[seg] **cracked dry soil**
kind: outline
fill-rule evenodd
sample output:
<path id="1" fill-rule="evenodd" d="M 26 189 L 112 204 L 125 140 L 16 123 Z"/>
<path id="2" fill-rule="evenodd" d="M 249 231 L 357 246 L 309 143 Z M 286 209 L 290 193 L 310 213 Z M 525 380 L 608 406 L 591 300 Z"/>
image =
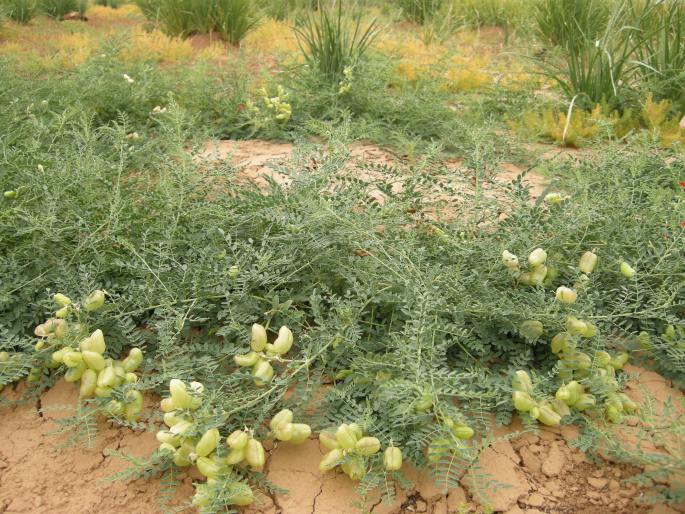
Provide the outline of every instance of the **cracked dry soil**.
<path id="1" fill-rule="evenodd" d="M 269 456 L 265 470 L 270 480 L 289 492 L 272 496 L 259 495 L 260 504 L 244 510 L 250 514 L 356 514 L 362 508 L 374 514 L 399 514 L 410 513 L 447 514 L 483 511 L 483 506 L 490 505 L 494 512 L 538 514 L 675 514 L 685 511 L 685 504 L 678 510 L 663 506 L 646 506 L 640 502 L 644 491 L 624 481 L 641 470 L 605 460 L 596 465 L 568 443 L 578 435 L 573 426 L 559 429 L 544 429 L 535 434 L 529 432 L 509 440 L 501 440 L 486 450 L 480 458 L 480 473 L 499 484 L 499 488 L 483 488 L 482 483 L 463 476 L 460 486 L 445 492 L 438 488 L 427 475 L 404 468 L 405 474 L 413 484 L 409 490 L 396 490 L 396 501 L 391 506 L 381 502 L 380 494 L 371 495 L 363 506 L 355 492 L 355 484 L 340 472 L 323 474 L 317 470 L 323 452 L 314 438 L 299 446 L 283 445 L 267 448 Z M 62 380 L 40 397 L 41 417 L 35 402 L 0 408 L 0 513 L 118 514 L 122 512 L 141 514 L 163 513 L 165 509 L 157 503 L 162 483 L 159 478 L 127 482 L 106 480 L 127 466 L 124 462 L 105 453 L 108 447 L 140 458 L 148 455 L 158 446 L 153 432 L 134 432 L 128 429 L 111 427 L 103 419 L 89 450 L 81 446 L 61 448 L 66 435 L 55 435 L 56 421 L 67 415 L 77 402 L 78 388 Z M 659 375 L 630 366 L 628 371 L 637 378 L 629 384 L 628 393 L 637 396 L 648 392 L 660 402 L 683 395 Z M 192 482 L 200 477 L 192 472 L 180 474 L 180 484 L 169 505 L 183 505 L 193 494 Z M 516 422 L 509 427 L 498 427 L 495 436 L 506 436 L 523 428 Z M 13 390 L 7 390 L 1 394 L 17 400 L 25 385 L 20 384 Z M 148 398 L 148 408 L 156 405 L 156 399 Z"/>

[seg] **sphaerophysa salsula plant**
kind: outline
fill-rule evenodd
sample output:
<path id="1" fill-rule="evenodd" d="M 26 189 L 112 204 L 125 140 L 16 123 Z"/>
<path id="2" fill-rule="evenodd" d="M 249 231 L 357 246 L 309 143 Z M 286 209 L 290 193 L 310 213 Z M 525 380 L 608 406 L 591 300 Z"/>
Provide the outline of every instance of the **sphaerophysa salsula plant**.
<path id="1" fill-rule="evenodd" d="M 507 423 L 515 407 L 511 380 L 517 370 L 527 370 L 540 423 L 552 419 L 547 402 L 567 403 L 570 413 L 556 421 L 609 421 L 621 389 L 613 389 L 610 361 L 623 351 L 635 362 L 654 360 L 662 372 L 682 381 L 682 367 L 676 367 L 679 331 L 683 329 L 683 164 L 644 140 L 631 140 L 631 147 L 610 147 L 575 166 L 568 162 L 546 164 L 551 174 L 564 177 L 551 194 L 533 204 L 521 181 L 499 186 L 491 180 L 497 154 L 491 141 L 476 131 L 472 136 L 479 151 L 468 154 L 464 181 L 434 155 L 409 167 L 356 164 L 368 180 L 360 180 L 351 166 L 344 140 L 330 140 L 326 152 L 307 143 L 277 170 L 289 179 L 281 184 L 271 181 L 266 192 L 241 181 L 236 169 L 195 160 L 187 147 L 198 124 L 172 101 L 157 110 L 151 100 L 139 104 L 149 115 L 137 117 L 134 127 L 125 118 L 102 127 L 67 112 L 27 109 L 32 100 L 16 92 L 18 100 L 3 112 L 0 236 L 3 278 L 0 291 L 1 351 L 13 352 L 12 365 L 0 367 L 5 384 L 30 371 L 35 355 L 33 329 L 54 309 L 50 296 L 61 291 L 73 298 L 86 297 L 97 288 L 109 293 L 85 337 L 100 328 L 109 358 L 123 358 L 132 347 L 145 349 L 144 371 L 136 383 L 136 390 L 169 391 L 193 428 L 190 444 L 164 448 L 150 459 L 156 470 L 167 473 L 179 448 L 191 455 L 209 430 L 207 444 L 241 430 L 257 441 L 302 430 L 269 423 L 286 408 L 294 417 L 283 425 L 306 422 L 333 453 L 322 467 L 339 467 L 360 480 L 360 491 L 396 479 L 402 485 L 402 468 L 408 464 L 429 470 L 443 488 L 458 482 L 463 472 L 479 474 L 473 463 L 488 442 L 486 412 Z M 217 482 L 202 482 L 197 503 L 246 501 L 251 493 L 275 486 L 259 475 L 258 466 L 238 467 L 213 460 L 200 465 Z M 202 389 L 208 407 L 185 408 L 180 380 L 189 395 Z M 557 333 L 576 331 L 559 359 L 551 345 Z M 502 251 L 521 256 L 518 275 L 501 261 Z M 594 405 L 580 411 L 575 396 L 593 394 Z M 589 251 L 598 257 L 590 272 L 581 259 Z M 251 325 L 263 325 L 272 354 Z M 660 351 L 662 334 L 674 350 Z M 236 448 L 222 441 L 213 451 Z M 394 190 L 389 184 L 401 178 L 404 187 Z M 255 442 L 251 461 L 261 462 Z"/>

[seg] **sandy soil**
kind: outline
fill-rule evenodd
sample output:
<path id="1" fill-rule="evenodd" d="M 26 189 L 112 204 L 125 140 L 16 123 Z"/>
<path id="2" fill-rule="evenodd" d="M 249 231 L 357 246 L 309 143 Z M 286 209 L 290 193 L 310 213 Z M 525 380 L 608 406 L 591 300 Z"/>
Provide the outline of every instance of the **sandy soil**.
<path id="1" fill-rule="evenodd" d="M 148 514 L 165 512 L 156 502 L 162 485 L 159 477 L 127 483 L 106 479 L 127 466 L 121 459 L 108 455 L 105 449 L 113 449 L 132 456 L 145 457 L 157 446 L 153 432 L 135 432 L 127 428 L 115 428 L 100 420 L 91 449 L 81 446 L 60 448 L 67 435 L 55 435 L 56 424 L 77 402 L 77 387 L 61 381 L 41 396 L 38 403 L 26 403 L 0 409 L 0 512 L 13 513 L 90 513 L 113 514 L 123 512 Z M 460 487 L 447 491 L 440 490 L 425 474 L 420 475 L 410 469 L 404 471 L 414 485 L 407 491 L 397 490 L 397 501 L 391 505 L 382 504 L 378 496 L 372 496 L 364 507 L 374 514 L 428 513 L 443 514 L 481 511 L 484 504 L 507 514 L 529 513 L 580 514 L 604 513 L 627 514 L 673 514 L 684 511 L 661 506 L 646 506 L 639 503 L 644 491 L 623 481 L 641 471 L 636 468 L 605 461 L 596 466 L 568 443 L 578 435 L 574 426 L 557 429 L 546 429 L 496 443 L 483 453 L 479 462 L 482 473 L 502 489 L 482 488 L 467 476 L 463 477 Z M 321 474 L 317 467 L 322 451 L 317 440 L 313 439 L 301 446 L 281 445 L 270 449 L 266 469 L 269 479 L 290 492 L 270 498 L 262 495 L 260 505 L 246 510 L 252 514 L 353 514 L 359 511 L 359 500 L 355 492 L 355 484 L 342 473 Z M 631 367 L 628 371 L 635 376 L 628 389 L 631 395 L 650 393 L 661 405 L 668 397 L 679 398 L 683 395 L 671 387 L 669 382 L 654 373 Z M 198 476 L 181 473 L 181 483 L 170 504 L 181 507 L 192 495 L 192 483 Z M 507 436 L 523 428 L 515 422 L 511 427 L 498 427 L 495 436 Z M 25 386 L 20 385 L 1 394 L 17 399 Z"/>

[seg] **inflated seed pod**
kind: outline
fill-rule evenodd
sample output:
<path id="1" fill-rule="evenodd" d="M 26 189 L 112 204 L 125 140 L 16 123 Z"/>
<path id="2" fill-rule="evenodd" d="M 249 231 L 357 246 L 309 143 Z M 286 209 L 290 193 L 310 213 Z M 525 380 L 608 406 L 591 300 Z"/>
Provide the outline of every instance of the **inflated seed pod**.
<path id="1" fill-rule="evenodd" d="M 624 261 L 623 260 L 620 264 L 620 271 L 623 276 L 629 279 L 633 278 L 634 277 L 636 273 L 635 269 L 630 266 L 631 265 Z"/>
<path id="2" fill-rule="evenodd" d="M 553 193 L 548 193 L 544 198 L 545 203 L 549 204 L 550 205 L 557 205 L 561 203 L 563 199 L 561 194 L 556 192 L 551 192 Z"/>
<path id="3" fill-rule="evenodd" d="M 622 422 L 623 418 L 623 407 L 612 403 L 605 405 L 605 414 L 607 418 L 613 423 L 618 423 Z"/>
<path id="4" fill-rule="evenodd" d="M 161 443 L 165 443 L 170 445 L 174 448 L 180 447 L 181 441 L 180 437 L 170 432 L 171 431 L 161 430 L 156 433 L 156 439 Z"/>
<path id="5" fill-rule="evenodd" d="M 251 334 L 251 339 L 250 346 L 254 352 L 262 352 L 266 348 L 267 340 L 267 333 L 265 327 L 260 324 L 256 323 L 252 325 Z"/>
<path id="6" fill-rule="evenodd" d="M 592 252 L 587 251 L 580 258 L 578 266 L 581 272 L 585 274 L 589 274 L 593 272 L 597 264 L 598 260 L 597 255 Z"/>
<path id="7" fill-rule="evenodd" d="M 319 465 L 319 470 L 323 472 L 329 471 L 335 468 L 339 464 L 340 464 L 344 457 L 342 449 L 334 449 L 325 454 Z"/>
<path id="8" fill-rule="evenodd" d="M 159 451 L 169 453 L 173 455 L 175 453 L 176 449 L 173 445 L 166 443 L 161 443 L 158 448 Z"/>
<path id="9" fill-rule="evenodd" d="M 292 434 L 289 442 L 293 444 L 301 444 L 310 437 L 311 433 L 311 428 L 309 425 L 301 423 L 293 423 L 292 426 Z"/>
<path id="10" fill-rule="evenodd" d="M 258 353 L 252 351 L 246 354 L 234 355 L 234 361 L 238 366 L 245 367 L 250 367 L 255 365 L 258 361 L 260 357 Z"/>
<path id="11" fill-rule="evenodd" d="M 517 391 L 525 392 L 531 394 L 533 390 L 532 382 L 528 374 L 523 370 L 516 371 L 512 380 L 512 388 Z"/>
<path id="12" fill-rule="evenodd" d="M 114 368 L 110 366 L 105 368 L 98 374 L 97 385 L 99 387 L 115 387 L 117 383 L 117 379 L 116 372 Z"/>
<path id="13" fill-rule="evenodd" d="M 547 276 L 548 269 L 545 265 L 541 265 L 534 268 L 530 273 L 530 285 L 538 286 L 542 285 L 544 281 Z"/>
<path id="14" fill-rule="evenodd" d="M 187 437 L 192 431 L 194 427 L 194 423 L 190 421 L 181 419 L 177 421 L 177 422 L 170 426 L 170 432 L 175 435 L 183 437 Z"/>
<path id="15" fill-rule="evenodd" d="M 111 387 L 101 387 L 97 386 L 94 392 L 94 393 L 96 397 L 101 398 L 107 398 L 111 397 L 113 391 Z"/>
<path id="16" fill-rule="evenodd" d="M 160 407 L 163 412 L 168 413 L 174 410 L 175 410 L 175 408 L 172 403 L 171 398 L 164 398 L 166 399 L 162 399 L 160 403 Z"/>
<path id="17" fill-rule="evenodd" d="M 528 262 L 529 266 L 533 267 L 537 267 L 546 263 L 547 255 L 546 251 L 541 248 L 536 248 L 528 257 Z"/>
<path id="18" fill-rule="evenodd" d="M 226 464 L 231 465 L 235 465 L 241 463 L 245 458 L 246 450 L 246 446 L 241 448 L 231 448 L 231 449 L 226 457 Z"/>
<path id="19" fill-rule="evenodd" d="M 510 270 L 514 270 L 519 268 L 519 261 L 517 256 L 513 254 L 506 250 L 504 250 L 501 256 L 503 265 Z"/>
<path id="20" fill-rule="evenodd" d="M 193 402 L 192 396 L 188 393 L 186 385 L 183 381 L 176 379 L 171 379 L 169 386 L 172 404 L 175 409 L 189 409 Z"/>
<path id="21" fill-rule="evenodd" d="M 565 325 L 568 332 L 573 335 L 583 335 L 586 331 L 588 327 L 586 323 L 573 316 L 569 316 L 565 321 Z"/>
<path id="22" fill-rule="evenodd" d="M 544 326 L 540 321 L 534 320 L 524 320 L 519 326 L 519 331 L 521 335 L 527 339 L 533 340 L 539 338 L 543 334 L 544 330 Z"/>
<path id="23" fill-rule="evenodd" d="M 57 363 L 59 364 L 63 363 L 63 357 L 66 352 L 72 350 L 69 348 L 63 348 L 61 349 L 56 351 L 52 353 L 52 361 Z"/>
<path id="24" fill-rule="evenodd" d="M 558 414 L 562 417 L 570 415 L 570 410 L 568 405 L 564 402 L 560 400 L 556 399 L 551 402 L 549 406 Z"/>
<path id="25" fill-rule="evenodd" d="M 127 383 L 135 383 L 138 381 L 138 377 L 135 373 L 131 372 L 127 372 L 124 377 L 124 381 Z"/>
<path id="26" fill-rule="evenodd" d="M 173 458 L 173 461 L 176 466 L 181 467 L 189 467 L 192 463 L 189 457 L 189 452 L 182 448 L 180 448 L 175 451 Z"/>
<path id="27" fill-rule="evenodd" d="M 276 439 L 283 441 L 288 441 L 292 438 L 293 430 L 293 423 L 282 423 L 273 431 Z"/>
<path id="28" fill-rule="evenodd" d="M 34 349 L 37 351 L 38 351 L 42 350 L 45 346 L 46 345 L 45 340 L 40 340 L 34 345 Z"/>
<path id="29" fill-rule="evenodd" d="M 590 394 L 581 394 L 577 402 L 573 406 L 575 410 L 582 411 L 595 406 L 596 402 L 595 397 Z"/>
<path id="30" fill-rule="evenodd" d="M 287 326 L 283 326 L 279 329 L 279 333 L 277 338 L 274 342 L 271 349 L 275 354 L 282 355 L 288 352 L 292 346 L 293 342 L 293 334 Z"/>
<path id="31" fill-rule="evenodd" d="M 143 397 L 141 392 L 137 390 L 128 390 L 125 396 L 125 400 L 128 405 L 134 405 L 138 406 L 142 408 L 143 402 Z"/>
<path id="32" fill-rule="evenodd" d="M 577 294 L 574 290 L 564 286 L 560 286 L 562 287 L 557 288 L 555 297 L 557 301 L 567 304 L 572 304 L 576 302 L 577 298 Z"/>
<path id="33" fill-rule="evenodd" d="M 380 450 L 380 442 L 376 437 L 361 437 L 356 443 L 355 449 L 359 454 L 363 455 L 368 456 L 372 455 L 376 453 Z"/>
<path id="34" fill-rule="evenodd" d="M 103 332 L 99 329 L 96 329 L 89 337 L 90 343 L 90 347 L 88 350 L 103 354 L 106 349 L 106 345 Z"/>
<path id="35" fill-rule="evenodd" d="M 176 424 L 182 421 L 184 421 L 184 418 L 175 414 L 173 411 L 169 411 L 171 412 L 166 412 L 163 417 L 163 421 L 168 427 L 172 427 Z"/>
<path id="36" fill-rule="evenodd" d="M 550 426 L 555 426 L 559 425 L 561 420 L 561 416 L 556 412 L 548 405 L 539 406 L 539 413 L 536 419 L 545 425 Z"/>
<path id="37" fill-rule="evenodd" d="M 105 368 L 105 361 L 103 356 L 99 353 L 92 351 L 83 351 L 81 353 L 83 357 L 83 361 L 87 367 L 99 372 Z"/>
<path id="38" fill-rule="evenodd" d="M 293 414 L 291 410 L 287 409 L 283 409 L 274 416 L 271 421 L 269 425 L 272 431 L 274 431 L 281 425 L 288 423 L 292 423 L 293 419 Z"/>
<path id="39" fill-rule="evenodd" d="M 356 434 L 353 431 L 348 424 L 343 424 L 338 427 L 336 434 L 336 440 L 339 446 L 345 450 L 349 450 L 355 447 L 357 440 Z"/>
<path id="40" fill-rule="evenodd" d="M 353 455 L 348 455 L 341 465 L 341 469 L 348 475 L 350 479 L 355 480 L 360 480 L 364 478 L 366 471 L 363 460 L 359 456 Z"/>
<path id="41" fill-rule="evenodd" d="M 617 395 L 621 402 L 622 403 L 623 411 L 628 414 L 632 414 L 636 412 L 638 408 L 638 405 L 624 393 L 620 393 Z"/>
<path id="42" fill-rule="evenodd" d="M 90 398 L 94 395 L 97 384 L 97 372 L 91 369 L 85 369 L 82 374 L 79 394 L 81 398 Z"/>
<path id="43" fill-rule="evenodd" d="M 265 360 L 260 360 L 253 368 L 252 375 L 254 382 L 258 387 L 262 387 L 272 380 L 274 373 L 273 368 L 269 362 Z"/>
<path id="44" fill-rule="evenodd" d="M 247 433 L 241 430 L 236 430 L 228 436 L 226 441 L 228 446 L 234 449 L 243 449 L 246 447 L 249 437 Z"/>
<path id="45" fill-rule="evenodd" d="M 319 433 L 319 440 L 321 444 L 325 447 L 330 450 L 339 449 L 340 447 L 338 443 L 335 435 L 327 431 L 323 431 Z"/>
<path id="46" fill-rule="evenodd" d="M 452 428 L 452 433 L 458 438 L 464 440 L 468 440 L 472 438 L 474 434 L 474 430 L 470 427 L 465 424 L 461 423 L 456 423 Z"/>
<path id="47" fill-rule="evenodd" d="M 198 456 L 202 457 L 206 457 L 215 450 L 218 445 L 220 438 L 220 434 L 218 428 L 213 428 L 206 431 L 202 436 L 196 445 L 195 452 Z"/>
<path id="48" fill-rule="evenodd" d="M 532 410 L 536 405 L 535 401 L 527 392 L 521 391 L 514 391 L 512 395 L 513 404 L 516 409 L 521 412 L 528 412 Z"/>
<path id="49" fill-rule="evenodd" d="M 190 409 L 194 410 L 200 407 L 202 403 L 205 389 L 203 384 L 196 381 L 190 383 L 188 390 L 192 398 Z"/>
<path id="50" fill-rule="evenodd" d="M 117 417 L 123 415 L 124 411 L 124 406 L 121 401 L 115 400 L 110 400 L 104 408 L 104 413 L 111 417 Z"/>
<path id="51" fill-rule="evenodd" d="M 104 305 L 105 299 L 105 295 L 103 291 L 99 290 L 95 290 L 84 300 L 83 305 L 84 309 L 89 312 L 97 311 Z"/>
<path id="52" fill-rule="evenodd" d="M 55 317 L 62 319 L 66 318 L 70 312 L 70 308 L 67 306 L 63 307 L 62 307 L 56 311 L 55 312 Z"/>
<path id="53" fill-rule="evenodd" d="M 612 358 L 610 363 L 613 368 L 618 370 L 622 369 L 624 365 L 628 362 L 629 358 L 628 354 L 624 352 L 618 354 Z"/>
<path id="54" fill-rule="evenodd" d="M 75 351 L 64 352 L 63 356 L 62 361 L 67 367 L 72 368 L 76 367 L 84 363 L 84 358 L 81 352 Z"/>
<path id="55" fill-rule="evenodd" d="M 128 355 L 124 360 L 122 364 L 126 372 L 132 372 L 136 371 L 143 361 L 143 352 L 138 348 L 131 348 Z"/>
<path id="56" fill-rule="evenodd" d="M 384 466 L 387 471 L 396 471 L 402 468 L 402 464 L 403 458 L 401 450 L 398 448 L 393 446 L 389 446 L 384 453 Z"/>
<path id="57" fill-rule="evenodd" d="M 65 295 L 61 293 L 57 293 L 53 295 L 53 299 L 58 306 L 63 307 L 69 306 L 72 302 L 70 298 Z"/>
<path id="58" fill-rule="evenodd" d="M 567 332 L 560 332 L 553 337 L 550 346 L 553 353 L 557 355 L 566 351 L 571 350 L 575 348 L 575 344 L 572 339 L 572 336 Z"/>
<path id="59" fill-rule="evenodd" d="M 596 326 L 593 324 L 589 322 L 585 322 L 586 326 L 585 330 L 581 333 L 582 337 L 586 338 L 590 338 L 594 337 L 598 334 L 598 330 Z"/>
<path id="60" fill-rule="evenodd" d="M 261 471 L 265 463 L 265 452 L 261 442 L 253 438 L 249 438 L 245 452 L 245 459 L 252 469 L 257 471 Z"/>
<path id="61" fill-rule="evenodd" d="M 195 463 L 198 470 L 202 475 L 208 478 L 216 479 L 220 474 L 222 470 L 222 466 L 216 462 L 212 459 L 207 457 L 198 457 Z"/>
<path id="62" fill-rule="evenodd" d="M 75 382 L 80 379 L 82 375 L 86 368 L 85 364 L 81 363 L 80 365 L 72 368 L 69 368 L 65 374 L 65 380 L 68 382 Z"/>
<path id="63" fill-rule="evenodd" d="M 0 364 L 9 362 L 10 360 L 10 355 L 9 353 L 5 351 L 1 351 L 0 354 Z"/>

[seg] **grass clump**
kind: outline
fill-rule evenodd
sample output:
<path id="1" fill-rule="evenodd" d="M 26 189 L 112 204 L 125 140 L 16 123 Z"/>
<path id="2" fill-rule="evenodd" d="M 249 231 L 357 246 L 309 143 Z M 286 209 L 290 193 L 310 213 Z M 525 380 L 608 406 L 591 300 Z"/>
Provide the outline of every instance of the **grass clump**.
<path id="1" fill-rule="evenodd" d="M 37 4 L 37 0 L 2 0 L 0 3 L 0 11 L 4 12 L 5 16 L 15 22 L 22 24 L 26 24 L 30 22 L 36 14 L 38 6 Z"/>

